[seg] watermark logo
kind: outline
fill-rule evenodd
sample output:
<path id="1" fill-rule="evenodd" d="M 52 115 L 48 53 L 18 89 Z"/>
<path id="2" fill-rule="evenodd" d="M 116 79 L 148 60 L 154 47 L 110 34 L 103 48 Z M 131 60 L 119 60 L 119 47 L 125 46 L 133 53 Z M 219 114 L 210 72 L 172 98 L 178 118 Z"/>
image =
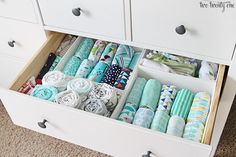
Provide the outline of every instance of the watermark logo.
<path id="1" fill-rule="evenodd" d="M 214 9 L 213 8 L 217 9 L 221 9 L 223 14 L 223 11 L 224 13 L 226 9 L 232 9 L 236 8 L 235 2 L 234 4 L 233 2 L 228 0 L 229 1 L 225 1 L 221 0 L 223 1 L 218 0 L 220 1 L 212 0 L 203 0 L 198 4 L 200 4 L 200 8 L 210 8 Z"/>

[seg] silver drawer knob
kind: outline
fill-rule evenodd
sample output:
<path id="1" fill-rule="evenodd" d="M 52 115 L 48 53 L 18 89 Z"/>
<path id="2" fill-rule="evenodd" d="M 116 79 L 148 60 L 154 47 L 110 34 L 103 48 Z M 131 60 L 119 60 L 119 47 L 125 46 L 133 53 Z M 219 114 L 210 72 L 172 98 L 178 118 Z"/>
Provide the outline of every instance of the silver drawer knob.
<path id="1" fill-rule="evenodd" d="M 177 34 L 182 35 L 186 33 L 186 29 L 184 25 L 181 25 L 177 27 L 176 28 L 175 30 Z"/>
<path id="2" fill-rule="evenodd" d="M 9 41 L 8 44 L 10 47 L 14 47 L 15 45 L 15 41 L 13 40 L 11 41 Z"/>
<path id="3" fill-rule="evenodd" d="M 46 128 L 46 124 L 44 124 L 48 121 L 44 119 L 43 122 L 38 122 L 38 126 L 44 129 Z"/>
<path id="4" fill-rule="evenodd" d="M 79 8 L 74 8 L 73 10 L 72 8 L 72 13 L 76 16 L 80 16 L 81 14 L 81 9 Z"/>

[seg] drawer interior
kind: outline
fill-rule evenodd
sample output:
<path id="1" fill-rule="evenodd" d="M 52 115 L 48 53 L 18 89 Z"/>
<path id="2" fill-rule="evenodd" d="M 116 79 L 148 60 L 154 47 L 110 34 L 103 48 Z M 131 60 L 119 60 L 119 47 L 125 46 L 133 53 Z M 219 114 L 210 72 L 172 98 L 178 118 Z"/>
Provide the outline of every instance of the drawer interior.
<path id="1" fill-rule="evenodd" d="M 219 68 L 217 78 L 215 81 L 210 81 L 197 78 L 179 75 L 155 70 L 140 65 L 136 66 L 126 88 L 123 96 L 120 100 L 119 103 L 113 113 L 111 118 L 116 119 L 119 115 L 124 105 L 126 98 L 132 87 L 137 76 L 144 77 L 148 79 L 153 78 L 160 80 L 163 83 L 170 83 L 175 85 L 180 88 L 188 88 L 195 92 L 205 91 L 211 94 L 211 105 L 210 110 L 205 128 L 204 135 L 202 143 L 206 144 L 210 144 L 212 131 L 214 126 L 214 122 L 218 105 L 224 75 L 225 67 L 224 65 L 220 65 Z M 12 85 L 10 89 L 16 91 L 31 77 L 37 75 L 45 63 L 50 52 L 54 52 L 59 46 L 65 35 L 58 33 L 53 33 L 48 39 L 47 41 L 38 52 L 27 65 L 19 75 Z M 68 52 L 56 68 L 56 69 L 60 70 L 68 60 L 73 54 L 76 48 L 80 42 L 80 38 L 78 38 L 68 51 Z M 143 50 L 143 55 L 145 53 Z"/>

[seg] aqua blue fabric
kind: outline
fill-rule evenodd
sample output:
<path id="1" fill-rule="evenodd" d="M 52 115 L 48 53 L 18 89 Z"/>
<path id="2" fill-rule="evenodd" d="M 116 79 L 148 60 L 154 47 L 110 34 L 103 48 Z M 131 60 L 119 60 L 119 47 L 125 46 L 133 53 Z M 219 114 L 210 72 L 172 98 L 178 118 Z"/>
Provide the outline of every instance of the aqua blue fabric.
<path id="1" fill-rule="evenodd" d="M 129 68 L 133 70 L 134 70 L 135 66 L 136 66 L 141 54 L 141 52 L 135 52 L 131 61 L 129 65 Z"/>
<path id="2" fill-rule="evenodd" d="M 102 79 L 104 76 L 104 74 L 108 67 L 109 67 L 108 64 L 107 64 L 103 62 L 98 62 L 97 64 L 89 75 L 88 78 L 89 79 L 93 81 L 98 82 L 98 83 L 102 81 Z"/>
<path id="3" fill-rule="evenodd" d="M 51 86 L 41 85 L 36 85 L 34 89 L 32 90 L 31 95 L 31 96 L 46 100 L 53 101 L 54 101 L 56 94 L 58 94 L 58 92 L 57 88 Z"/>
<path id="4" fill-rule="evenodd" d="M 109 43 L 106 47 L 104 51 L 101 56 L 100 61 L 101 61 L 109 65 L 110 66 L 116 53 L 118 45 L 114 43 Z"/>
<path id="5" fill-rule="evenodd" d="M 137 110 L 137 107 L 134 105 L 130 103 L 126 103 L 124 106 L 124 107 L 118 118 L 119 122 L 120 121 L 126 122 L 131 124 L 133 121 L 135 114 Z"/>
<path id="6" fill-rule="evenodd" d="M 66 75 L 71 76 L 75 76 L 78 69 L 82 62 L 81 59 L 75 56 L 71 56 L 73 57 L 68 60 L 70 61 L 68 61 L 63 69 L 63 73 Z"/>
<path id="7" fill-rule="evenodd" d="M 83 38 L 77 49 L 75 53 L 75 56 L 81 59 L 82 60 L 87 59 L 90 53 L 92 48 L 93 48 L 94 43 L 93 39 L 87 38 Z"/>
<path id="8" fill-rule="evenodd" d="M 87 59 L 83 60 L 83 61 L 80 66 L 76 73 L 76 77 L 83 78 L 87 78 L 87 77 L 93 69 L 94 67 L 94 62 L 88 59 Z"/>
<path id="9" fill-rule="evenodd" d="M 150 109 L 146 108 L 139 108 L 135 115 L 133 122 L 134 125 L 140 126 L 146 128 L 150 128 L 150 126 L 152 122 L 154 116 L 154 112 Z"/>

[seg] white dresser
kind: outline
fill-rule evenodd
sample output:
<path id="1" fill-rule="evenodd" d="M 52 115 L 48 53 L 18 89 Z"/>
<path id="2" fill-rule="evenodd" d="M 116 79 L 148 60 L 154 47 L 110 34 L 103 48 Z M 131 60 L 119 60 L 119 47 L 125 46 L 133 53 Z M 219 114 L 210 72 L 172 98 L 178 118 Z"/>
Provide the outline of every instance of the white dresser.
<path id="1" fill-rule="evenodd" d="M 0 2 L 0 24 L 4 26 L 0 31 L 4 35 L 0 37 L 0 55 L 5 56 L 0 58 L 1 71 L 7 72 L 3 75 L 12 79 L 25 64 L 25 60 L 31 59 L 20 74 L 12 84 L 9 90 L 0 88 L 0 97 L 14 124 L 85 147 L 117 157 L 140 157 L 150 151 L 153 156 L 162 157 L 213 157 L 236 92 L 236 58 L 235 54 L 236 38 L 236 1 L 230 1 L 231 7 L 226 8 L 222 13 L 222 8 L 201 8 L 200 3 L 210 4 L 210 1 L 180 0 L 176 1 L 166 0 L 101 0 L 97 1 L 91 0 L 63 0 L 59 1 L 53 0 L 26 0 L 14 3 L 9 0 Z M 189 88 L 195 91 L 207 90 L 212 94 L 212 101 L 209 115 L 202 143 L 198 143 L 121 122 L 114 119 L 100 116 L 35 98 L 16 92 L 22 84 L 32 76 L 37 75 L 51 51 L 56 50 L 66 33 L 130 45 L 141 48 L 144 52 L 148 49 L 167 52 L 188 57 L 209 61 L 220 64 L 216 81 L 204 81 L 200 79 L 170 74 L 148 69 L 141 66 L 134 73 L 133 80 L 136 75 L 159 79 L 163 82 L 170 81 L 181 87 Z M 43 29 L 52 33 L 44 44 L 42 44 L 45 36 Z M 39 127 L 37 122 L 41 122 L 46 119 L 46 128 Z M 0 84 L 6 84 L 12 80 L 3 81 L 1 77 Z M 13 41 L 14 47 L 8 46 L 8 41 Z M 18 64 L 18 66 L 9 66 L 9 62 L 13 64 Z M 116 109 L 118 115 L 122 107 Z M 130 90 L 132 83 L 126 91 Z M 10 57 L 16 58 L 16 60 L 10 59 Z M 9 32 L 3 29 L 12 30 Z"/>

